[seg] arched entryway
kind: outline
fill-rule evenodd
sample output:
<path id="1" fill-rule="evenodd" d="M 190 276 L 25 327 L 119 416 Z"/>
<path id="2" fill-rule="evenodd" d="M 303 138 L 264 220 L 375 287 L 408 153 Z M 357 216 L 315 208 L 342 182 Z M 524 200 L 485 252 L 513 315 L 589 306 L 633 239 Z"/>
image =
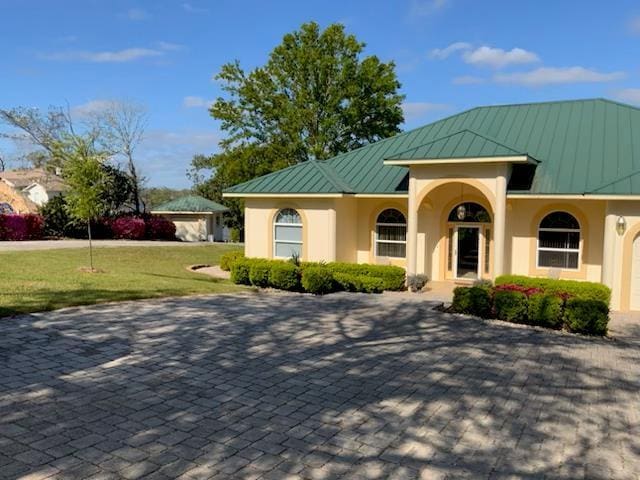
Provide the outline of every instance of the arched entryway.
<path id="1" fill-rule="evenodd" d="M 488 211 L 480 204 L 473 202 L 461 202 L 453 207 L 450 211 L 447 218 L 447 237 L 448 241 L 447 256 L 447 270 L 454 279 L 475 280 L 491 274 L 491 217 Z"/>

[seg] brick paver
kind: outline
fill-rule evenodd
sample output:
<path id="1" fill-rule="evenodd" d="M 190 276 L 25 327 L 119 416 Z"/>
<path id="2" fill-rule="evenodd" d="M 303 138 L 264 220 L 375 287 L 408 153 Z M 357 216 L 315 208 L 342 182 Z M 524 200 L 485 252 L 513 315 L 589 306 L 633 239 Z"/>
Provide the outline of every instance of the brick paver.
<path id="1" fill-rule="evenodd" d="M 269 479 L 554 478 L 637 479 L 640 465 L 640 323 L 626 324 L 615 339 L 595 339 L 472 319 L 437 312 L 420 296 L 339 294 L 319 298 L 303 295 L 264 293 L 133 302 L 72 309 L 0 320 L 0 478 L 42 479 L 180 478 Z"/>

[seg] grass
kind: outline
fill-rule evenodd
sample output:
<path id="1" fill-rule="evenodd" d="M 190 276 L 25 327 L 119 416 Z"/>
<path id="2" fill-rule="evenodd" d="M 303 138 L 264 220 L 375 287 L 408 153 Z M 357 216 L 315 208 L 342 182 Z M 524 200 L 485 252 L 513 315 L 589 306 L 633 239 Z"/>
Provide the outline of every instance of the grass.
<path id="1" fill-rule="evenodd" d="M 201 246 L 94 248 L 94 266 L 103 272 L 99 273 L 82 272 L 80 268 L 88 266 L 88 249 L 68 249 L 37 251 L 0 252 L 0 317 L 17 314 L 57 309 L 68 306 L 93 304 L 105 302 L 137 299 L 239 291 L 241 289 L 227 281 L 188 271 L 186 267 L 196 264 L 217 264 L 221 255 L 239 247 L 224 245 L 205 245 Z"/>

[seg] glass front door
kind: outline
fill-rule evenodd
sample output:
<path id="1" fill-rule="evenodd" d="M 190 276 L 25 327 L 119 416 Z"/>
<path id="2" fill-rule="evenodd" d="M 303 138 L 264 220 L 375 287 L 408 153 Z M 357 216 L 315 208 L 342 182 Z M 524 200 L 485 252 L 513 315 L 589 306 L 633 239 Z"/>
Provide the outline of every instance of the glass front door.
<path id="1" fill-rule="evenodd" d="M 473 226 L 458 226 L 455 230 L 455 234 L 456 238 L 455 243 L 456 247 L 455 264 L 455 277 L 463 279 L 475 279 L 479 278 L 479 237 L 480 231 L 479 227 Z"/>

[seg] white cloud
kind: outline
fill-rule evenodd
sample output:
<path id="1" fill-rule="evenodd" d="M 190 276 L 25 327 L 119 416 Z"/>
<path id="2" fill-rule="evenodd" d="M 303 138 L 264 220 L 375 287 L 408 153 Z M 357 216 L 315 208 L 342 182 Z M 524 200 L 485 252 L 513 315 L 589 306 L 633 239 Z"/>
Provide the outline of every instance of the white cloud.
<path id="1" fill-rule="evenodd" d="M 189 108 L 197 108 L 208 107 L 212 106 L 213 100 L 208 100 L 202 97 L 196 96 L 186 96 L 183 100 L 183 106 Z"/>
<path id="2" fill-rule="evenodd" d="M 70 112 L 72 117 L 79 119 L 84 119 L 96 113 L 98 113 L 108 109 L 114 104 L 114 100 L 99 99 L 95 99 L 82 104 L 78 105 L 71 108 Z"/>
<path id="3" fill-rule="evenodd" d="M 531 63 L 540 61 L 538 56 L 534 53 L 520 48 L 514 48 L 508 51 L 499 48 L 495 48 L 487 46 L 482 46 L 474 50 L 463 52 L 463 59 L 466 63 L 477 66 L 486 66 L 498 69 L 503 68 L 509 65 Z"/>
<path id="4" fill-rule="evenodd" d="M 632 17 L 628 24 L 629 31 L 633 34 L 638 35 L 640 35 L 640 14 L 639 16 Z"/>
<path id="5" fill-rule="evenodd" d="M 405 121 L 412 121 L 421 118 L 430 112 L 446 110 L 450 108 L 450 106 L 445 104 L 424 102 L 404 102 L 401 106 L 404 116 Z"/>
<path id="6" fill-rule="evenodd" d="M 612 72 L 604 73 L 578 66 L 572 67 L 543 67 L 527 72 L 521 72 L 505 74 L 496 74 L 493 78 L 495 82 L 499 83 L 521 85 L 531 87 L 535 87 L 556 84 L 597 83 L 609 82 L 621 79 L 625 77 L 624 72 Z"/>
<path id="7" fill-rule="evenodd" d="M 443 9 L 452 3 L 451 0 L 412 0 L 409 12 L 409 16 L 412 18 L 429 16 Z"/>
<path id="8" fill-rule="evenodd" d="M 452 54 L 456 52 L 461 51 L 468 50 L 472 48 L 472 44 L 465 42 L 455 42 L 442 49 L 432 49 L 429 53 L 429 57 L 431 58 L 440 60 L 448 58 Z"/>
<path id="9" fill-rule="evenodd" d="M 200 7 L 196 7 L 192 4 L 188 2 L 183 2 L 182 5 L 183 10 L 187 12 L 188 13 L 194 14 L 207 13 L 208 9 Z"/>
<path id="10" fill-rule="evenodd" d="M 624 89 L 620 89 L 614 93 L 615 98 L 623 102 L 633 104 L 640 105 L 640 88 L 628 88 Z"/>
<path id="11" fill-rule="evenodd" d="M 483 78 L 479 77 L 470 75 L 463 75 L 465 76 L 460 76 L 453 78 L 452 83 L 456 85 L 462 85 L 481 84 L 487 81 Z"/>
<path id="12" fill-rule="evenodd" d="M 146 20 L 150 18 L 150 14 L 146 11 L 140 8 L 130 8 L 124 15 L 124 17 L 132 21 L 141 21 Z"/>
<path id="13" fill-rule="evenodd" d="M 111 51 L 100 51 L 72 50 L 56 52 L 41 55 L 41 57 L 47 60 L 60 61 L 81 61 L 95 63 L 124 63 L 149 58 L 164 56 L 167 52 L 181 49 L 182 47 L 178 45 L 165 42 L 159 42 L 157 48 L 152 48 L 134 47 Z"/>

